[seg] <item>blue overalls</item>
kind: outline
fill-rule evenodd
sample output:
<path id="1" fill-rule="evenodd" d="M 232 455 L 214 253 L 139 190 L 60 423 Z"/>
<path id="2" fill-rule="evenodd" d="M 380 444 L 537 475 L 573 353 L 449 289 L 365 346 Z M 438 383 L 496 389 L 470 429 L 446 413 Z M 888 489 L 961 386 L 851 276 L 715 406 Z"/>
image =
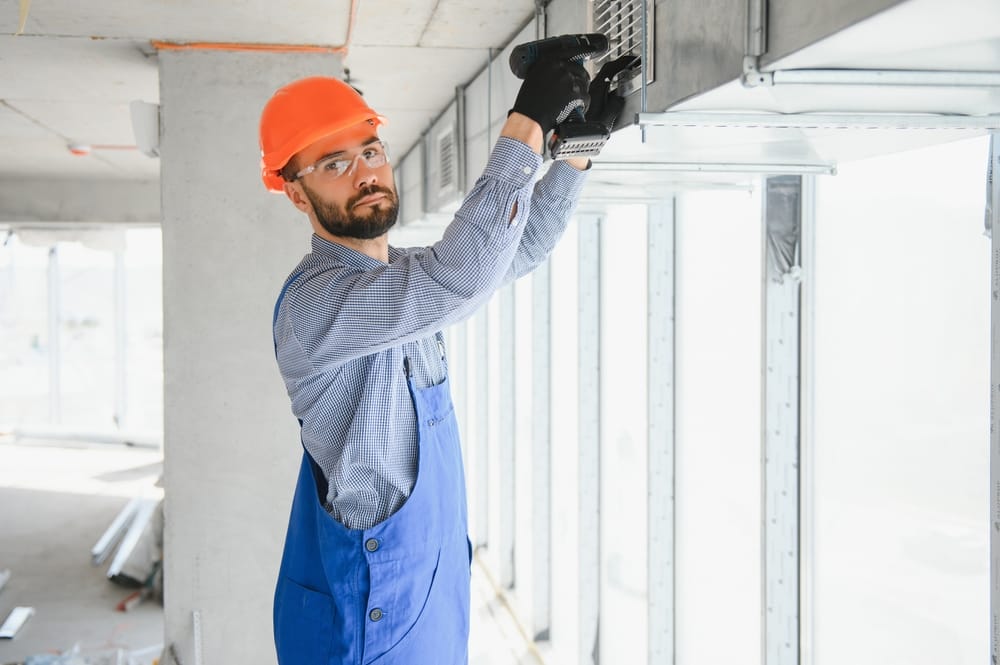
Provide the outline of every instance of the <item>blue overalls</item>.
<path id="1" fill-rule="evenodd" d="M 322 507 L 329 487 L 321 470 L 304 449 L 292 507 L 274 601 L 274 633 L 279 665 L 466 665 L 468 646 L 471 546 L 467 536 L 466 493 L 458 432 L 448 381 L 423 389 L 415 388 L 408 366 L 398 369 L 405 372 L 416 413 L 419 446 L 418 477 L 410 495 L 399 511 L 369 530 L 347 529 Z M 293 276 L 283 289 L 275 307 L 275 317 Z"/>

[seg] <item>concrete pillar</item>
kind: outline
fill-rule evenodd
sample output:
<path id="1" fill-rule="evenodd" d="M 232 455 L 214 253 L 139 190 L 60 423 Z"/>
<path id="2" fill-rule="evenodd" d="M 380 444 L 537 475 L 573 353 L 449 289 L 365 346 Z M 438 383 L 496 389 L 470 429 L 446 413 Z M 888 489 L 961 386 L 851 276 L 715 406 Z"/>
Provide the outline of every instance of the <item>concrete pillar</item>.
<path id="1" fill-rule="evenodd" d="M 267 193 L 260 180 L 257 126 L 261 109 L 275 89 L 296 78 L 315 74 L 340 75 L 341 60 L 333 55 L 189 51 L 160 52 L 162 229 L 163 233 L 165 526 L 165 646 L 173 646 L 183 663 L 273 664 L 272 598 L 301 447 L 298 432 L 273 355 L 271 331 L 272 308 L 283 281 L 309 247 L 309 222 L 282 196 Z"/>

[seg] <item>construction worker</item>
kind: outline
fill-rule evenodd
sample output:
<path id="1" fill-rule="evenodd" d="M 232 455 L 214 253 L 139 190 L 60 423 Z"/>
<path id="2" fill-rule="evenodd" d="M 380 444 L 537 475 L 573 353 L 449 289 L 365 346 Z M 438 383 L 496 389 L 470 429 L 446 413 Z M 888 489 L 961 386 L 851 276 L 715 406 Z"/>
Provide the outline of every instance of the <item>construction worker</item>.
<path id="1" fill-rule="evenodd" d="M 585 158 L 558 162 L 534 185 L 542 161 L 543 137 L 573 109 L 587 105 L 589 78 L 580 64 L 544 59 L 531 67 L 484 170 L 439 241 L 427 248 L 401 249 L 388 245 L 387 232 L 397 219 L 398 203 L 388 147 L 377 132 L 384 121 L 352 87 L 337 79 L 316 77 L 295 81 L 277 91 L 264 108 L 260 125 L 263 182 L 270 191 L 281 192 L 311 221 L 311 250 L 289 276 L 275 305 L 273 328 L 277 361 L 301 429 L 303 453 L 274 601 L 274 632 L 281 665 L 357 664 L 456 665 L 467 663 L 471 551 L 467 532 L 465 483 L 457 428 L 449 391 L 448 366 L 441 329 L 469 317 L 501 286 L 531 271 L 547 257 L 569 221 L 589 163 Z"/>

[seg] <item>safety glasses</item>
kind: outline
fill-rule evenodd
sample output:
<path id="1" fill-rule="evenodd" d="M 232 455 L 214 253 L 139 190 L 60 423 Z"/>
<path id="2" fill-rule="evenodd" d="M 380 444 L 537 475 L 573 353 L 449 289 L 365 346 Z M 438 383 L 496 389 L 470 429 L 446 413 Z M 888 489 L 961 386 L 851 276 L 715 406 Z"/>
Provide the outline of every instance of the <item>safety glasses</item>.
<path id="1" fill-rule="evenodd" d="M 383 140 L 378 140 L 363 146 L 360 152 L 350 157 L 340 154 L 324 158 L 305 168 L 296 173 L 293 180 L 297 180 L 315 171 L 319 179 L 328 180 L 334 180 L 345 174 L 352 175 L 359 159 L 363 160 L 368 167 L 373 169 L 381 167 L 388 163 L 389 159 L 387 144 Z"/>

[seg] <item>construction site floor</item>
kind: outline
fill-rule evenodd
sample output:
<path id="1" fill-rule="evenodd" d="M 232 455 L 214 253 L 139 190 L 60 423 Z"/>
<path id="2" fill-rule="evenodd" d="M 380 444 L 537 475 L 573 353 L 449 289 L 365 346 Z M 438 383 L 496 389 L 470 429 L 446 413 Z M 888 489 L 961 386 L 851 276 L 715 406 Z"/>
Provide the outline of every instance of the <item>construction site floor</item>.
<path id="1" fill-rule="evenodd" d="M 163 470 L 160 451 L 119 445 L 32 440 L 0 439 L 0 570 L 9 569 L 12 577 L 0 591 L 0 623 L 17 606 L 32 606 L 36 611 L 13 640 L 0 640 L 0 665 L 23 662 L 30 655 L 63 653 L 78 644 L 81 654 L 108 654 L 118 648 L 132 655 L 135 665 L 150 665 L 161 653 L 163 641 L 163 609 L 156 601 L 146 600 L 124 613 L 115 608 L 132 592 L 107 580 L 105 566 L 92 566 L 90 549 L 131 497 L 160 492 L 154 485 Z M 538 662 L 528 651 L 520 631 L 477 561 L 473 568 L 469 665 L 533 665 Z"/>

